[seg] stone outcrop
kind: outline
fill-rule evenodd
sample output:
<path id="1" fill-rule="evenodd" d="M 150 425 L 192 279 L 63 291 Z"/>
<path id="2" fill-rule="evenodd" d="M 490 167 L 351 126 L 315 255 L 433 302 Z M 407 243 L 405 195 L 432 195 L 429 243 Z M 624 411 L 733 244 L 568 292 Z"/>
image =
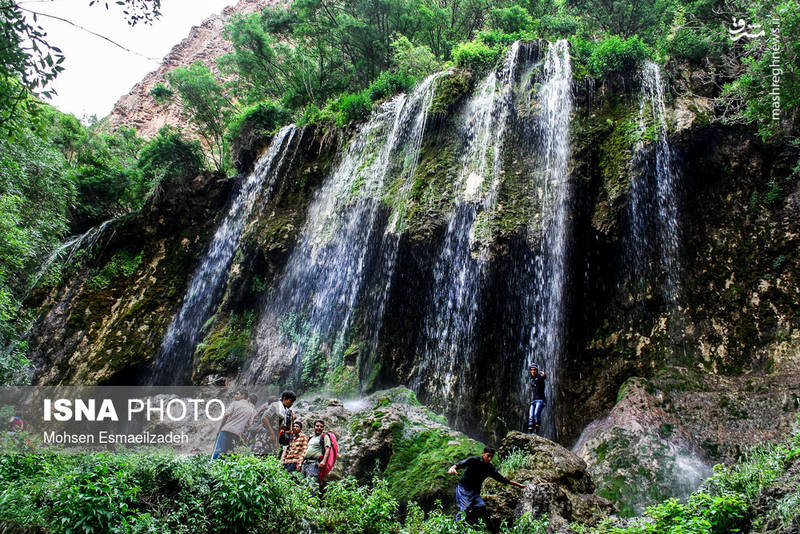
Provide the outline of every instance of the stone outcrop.
<path id="1" fill-rule="evenodd" d="M 489 509 L 488 524 L 496 530 L 502 522 L 527 515 L 530 519 L 539 519 L 545 514 L 549 520 L 549 532 L 570 533 L 569 523 L 576 522 L 593 526 L 613 512 L 614 508 L 610 501 L 593 493 L 594 485 L 587 471 L 587 464 L 577 455 L 555 443 L 535 435 L 511 432 L 504 439 L 498 455 L 507 477 L 529 486 L 521 490 L 510 485 L 502 485 L 492 480 L 486 482 L 484 498 Z M 514 454 L 514 462 L 508 460 Z M 510 462 L 505 469 L 505 460 Z"/>
<path id="2" fill-rule="evenodd" d="M 150 91 L 159 83 L 166 83 L 166 74 L 177 67 L 187 67 L 198 60 L 211 69 L 215 74 L 220 75 L 217 59 L 221 56 L 232 51 L 232 44 L 223 37 L 223 30 L 228 18 L 235 14 L 247 15 L 261 10 L 264 6 L 284 4 L 283 0 L 239 0 L 236 5 L 225 8 L 221 14 L 212 15 L 200 25 L 192 28 L 189 35 L 173 48 L 164 58 L 161 65 L 133 87 L 131 91 L 118 100 L 108 118 L 110 127 L 115 128 L 122 126 L 135 128 L 140 136 L 149 139 L 155 136 L 161 127 L 168 125 L 191 131 L 178 100 L 164 107 L 156 103 L 150 95 Z"/>
<path id="3" fill-rule="evenodd" d="M 374 474 L 380 474 L 386 479 L 392 495 L 403 500 L 413 499 L 430 507 L 438 498 L 449 506 L 454 502 L 456 477 L 447 473 L 448 468 L 454 463 L 468 456 L 480 454 L 484 445 L 447 426 L 445 417 L 421 405 L 412 391 L 404 388 L 395 388 L 350 401 L 315 396 L 309 399 L 302 399 L 295 405 L 296 413 L 304 422 L 308 432 L 313 432 L 312 422 L 318 418 L 326 421 L 326 428 L 334 432 L 339 442 L 341 460 L 336 466 L 331 476 L 336 479 L 352 475 L 362 482 L 369 482 Z"/>
<path id="4" fill-rule="evenodd" d="M 754 443 L 781 441 L 792 429 L 792 417 L 800 398 L 800 377 L 796 374 L 723 377 L 686 368 L 676 368 L 658 373 L 648 380 L 639 377 L 627 380 L 620 389 L 618 402 L 607 416 L 591 423 L 583 432 L 574 448 L 587 463 L 599 494 L 612 500 L 624 515 L 640 514 L 649 505 L 671 497 L 683 498 L 697 488 L 711 473 L 711 466 L 716 463 L 733 463 Z"/>

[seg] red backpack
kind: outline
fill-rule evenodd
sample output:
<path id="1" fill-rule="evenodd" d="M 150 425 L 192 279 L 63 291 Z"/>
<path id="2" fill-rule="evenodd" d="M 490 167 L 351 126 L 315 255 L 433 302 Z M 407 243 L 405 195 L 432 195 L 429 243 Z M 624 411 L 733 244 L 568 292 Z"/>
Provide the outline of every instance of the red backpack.
<path id="1" fill-rule="evenodd" d="M 331 442 L 331 450 L 324 465 L 320 465 L 320 474 L 318 480 L 321 482 L 331 471 L 338 458 L 338 453 L 339 453 L 337 440 L 333 432 L 328 432 L 327 435 Z"/>

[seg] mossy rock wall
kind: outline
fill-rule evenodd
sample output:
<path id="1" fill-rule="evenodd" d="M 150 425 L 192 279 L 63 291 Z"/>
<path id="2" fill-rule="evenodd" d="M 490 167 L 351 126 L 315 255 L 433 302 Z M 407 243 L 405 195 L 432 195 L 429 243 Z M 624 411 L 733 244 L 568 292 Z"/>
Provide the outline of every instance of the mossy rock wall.
<path id="1" fill-rule="evenodd" d="M 197 262 L 202 255 L 225 209 L 234 181 L 211 174 L 204 174 L 184 183 L 170 185 L 139 212 L 109 222 L 100 233 L 88 236 L 63 274 L 61 284 L 53 288 L 39 288 L 28 302 L 40 314 L 29 336 L 30 356 L 36 366 L 34 381 L 48 384 L 134 384 L 144 375 L 158 350 L 165 332 L 182 299 Z"/>
<path id="2" fill-rule="evenodd" d="M 606 80 L 579 79 L 573 83 L 574 108 L 571 128 L 572 247 L 568 269 L 566 350 L 562 359 L 561 388 L 545 415 L 556 418 L 559 442 L 571 444 L 582 428 L 614 406 L 619 386 L 632 375 L 647 377 L 676 364 L 718 373 L 785 373 L 797 369 L 800 307 L 798 257 L 800 178 L 793 169 L 799 157 L 787 138 L 761 142 L 752 128 L 720 123 L 708 95 L 668 93 L 669 134 L 680 176 L 680 218 L 682 226 L 682 301 L 679 309 L 670 308 L 658 289 L 660 281 L 635 280 L 629 258 L 631 161 L 634 143 L 632 128 L 639 110 L 639 86 L 634 75 Z M 52 293 L 41 307 L 45 311 L 30 340 L 40 382 L 110 382 L 129 379 L 150 363 L 228 198 L 229 183 L 210 181 L 204 189 L 168 191 L 140 214 L 112 223 L 82 271 Z M 400 183 L 389 183 L 377 218 L 380 225 L 399 213 L 399 246 L 376 354 L 363 350 L 369 314 L 364 308 L 357 310 L 353 337 L 343 367 L 332 374 L 340 392 L 405 384 L 418 363 L 425 312 L 449 218 L 454 206 L 465 102 L 476 81 L 454 70 L 428 121 L 411 187 L 400 196 Z M 538 111 L 519 105 L 513 110 L 505 144 L 497 206 L 476 243 L 489 249 L 476 324 L 476 347 L 462 397 L 447 416 L 461 428 L 488 440 L 520 427 L 524 408 L 519 389 L 530 319 L 530 267 L 538 254 L 541 229 L 535 220 L 537 196 L 532 183 L 534 134 L 524 126 L 524 118 Z M 204 332 L 206 352 L 199 352 L 193 380 L 200 383 L 216 375 L 234 378 L 241 334 L 231 327 L 252 314 L 256 318 L 293 249 L 315 194 L 355 131 L 353 127 L 343 129 L 311 127 L 299 129 L 284 174 L 268 197 L 258 199 L 231 267 L 226 293 Z M 304 385 L 296 366 L 288 365 L 275 384 L 293 381 L 298 390 L 321 387 L 324 380 Z M 532 77 L 539 71 L 540 49 L 531 45 Z M 426 387 L 418 388 L 422 402 L 430 401 Z M 248 159 L 260 150 L 251 145 Z"/>

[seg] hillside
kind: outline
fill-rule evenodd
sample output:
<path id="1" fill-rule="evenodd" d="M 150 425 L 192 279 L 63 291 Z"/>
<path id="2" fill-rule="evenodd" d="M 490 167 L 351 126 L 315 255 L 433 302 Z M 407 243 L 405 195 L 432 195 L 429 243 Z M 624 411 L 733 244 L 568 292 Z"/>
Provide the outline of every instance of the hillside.
<path id="1" fill-rule="evenodd" d="M 198 60 L 210 68 L 215 74 L 219 74 L 217 58 L 232 51 L 232 44 L 221 35 L 227 20 L 231 15 L 238 14 L 246 15 L 257 12 L 266 5 L 279 5 L 281 0 L 239 0 L 236 5 L 228 7 L 219 14 L 212 15 L 199 26 L 193 27 L 188 36 L 179 43 L 164 57 L 160 66 L 135 85 L 128 94 L 121 96 L 108 117 L 109 125 L 112 129 L 122 126 L 135 128 L 140 136 L 149 139 L 155 136 L 159 129 L 165 125 L 170 125 L 185 129 L 189 127 L 180 103 L 174 102 L 166 106 L 159 106 L 150 95 L 150 91 L 159 83 L 166 83 L 166 73 L 178 67 L 187 67 Z"/>

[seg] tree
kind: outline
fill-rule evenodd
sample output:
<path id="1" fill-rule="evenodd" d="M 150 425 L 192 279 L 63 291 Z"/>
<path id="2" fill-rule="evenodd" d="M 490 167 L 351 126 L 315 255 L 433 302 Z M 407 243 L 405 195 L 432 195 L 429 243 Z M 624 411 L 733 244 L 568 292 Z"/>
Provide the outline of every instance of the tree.
<path id="1" fill-rule="evenodd" d="M 638 34 L 649 42 L 654 42 L 659 31 L 667 26 L 675 7 L 676 0 L 567 0 L 568 5 L 586 17 L 588 22 L 611 34 L 619 35 L 625 38 Z"/>
<path id="2" fill-rule="evenodd" d="M 170 126 L 164 126 L 159 130 L 158 135 L 146 143 L 139 154 L 138 167 L 142 171 L 148 191 L 166 179 L 178 180 L 187 177 L 195 176 L 204 169 L 204 157 L 201 145 L 197 140 L 185 140 L 177 128 Z"/>
<path id="3" fill-rule="evenodd" d="M 235 107 L 225 94 L 224 89 L 211 72 L 208 67 L 200 62 L 196 62 L 187 68 L 178 68 L 168 73 L 167 77 L 171 87 L 180 95 L 184 109 L 191 122 L 197 126 L 198 132 L 209 149 L 209 156 L 216 170 L 222 172 L 226 171 L 229 165 L 228 145 L 225 135 L 228 118 Z"/>

